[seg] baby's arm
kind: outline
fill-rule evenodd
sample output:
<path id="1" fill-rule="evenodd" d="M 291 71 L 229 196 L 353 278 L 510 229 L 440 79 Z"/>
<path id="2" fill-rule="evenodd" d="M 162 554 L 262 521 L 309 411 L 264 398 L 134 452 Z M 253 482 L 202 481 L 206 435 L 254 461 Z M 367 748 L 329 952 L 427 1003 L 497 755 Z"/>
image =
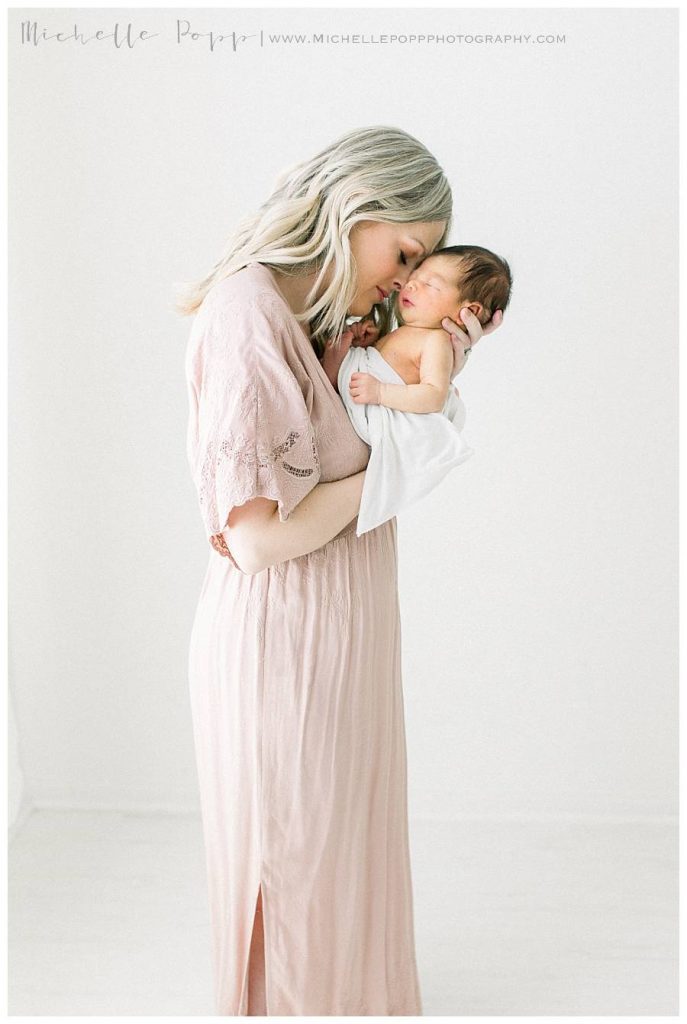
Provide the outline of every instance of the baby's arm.
<path id="1" fill-rule="evenodd" d="M 328 344 L 320 361 L 326 374 L 335 390 L 338 392 L 338 374 L 342 363 L 351 345 L 353 339 L 351 333 L 350 337 L 344 334 L 338 347 L 336 348 Z"/>
<path id="2" fill-rule="evenodd" d="M 362 347 L 375 343 L 379 335 L 379 330 L 374 323 L 365 318 L 350 325 L 343 334 L 339 345 L 335 348 L 327 343 L 323 355 L 320 360 L 324 370 L 338 394 L 338 376 L 341 365 L 351 345 L 357 343 Z"/>
<path id="3" fill-rule="evenodd" d="M 447 333 L 441 329 L 429 329 L 423 344 L 420 362 L 420 383 L 408 385 L 380 382 L 380 404 L 401 411 L 423 413 L 440 412 L 443 408 L 447 398 L 453 361 L 453 348 Z"/>

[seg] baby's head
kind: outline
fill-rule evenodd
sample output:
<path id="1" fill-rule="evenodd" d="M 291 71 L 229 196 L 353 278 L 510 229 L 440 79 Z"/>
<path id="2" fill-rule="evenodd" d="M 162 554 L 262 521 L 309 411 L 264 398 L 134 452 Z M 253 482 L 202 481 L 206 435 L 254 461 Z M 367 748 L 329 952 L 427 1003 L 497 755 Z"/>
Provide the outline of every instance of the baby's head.
<path id="1" fill-rule="evenodd" d="M 473 245 L 458 245 L 435 250 L 412 272 L 406 284 L 398 294 L 396 305 L 397 316 L 400 322 L 410 326 L 440 328 L 443 317 L 449 317 L 465 330 L 460 317 L 460 310 L 466 306 L 476 315 L 482 324 L 486 324 L 497 309 L 505 311 L 510 298 L 512 279 L 510 268 L 506 261 L 489 250 Z"/>

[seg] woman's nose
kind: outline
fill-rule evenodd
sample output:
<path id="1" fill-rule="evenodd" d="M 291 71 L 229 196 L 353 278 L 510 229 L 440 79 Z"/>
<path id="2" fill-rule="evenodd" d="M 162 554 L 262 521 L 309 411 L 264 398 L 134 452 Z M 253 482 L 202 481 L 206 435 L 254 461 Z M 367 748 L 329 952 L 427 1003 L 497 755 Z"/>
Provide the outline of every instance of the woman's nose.
<path id="1" fill-rule="evenodd" d="M 399 271 L 395 280 L 394 279 L 393 288 L 394 290 L 399 291 L 405 286 L 408 281 L 411 272 L 410 268 L 404 272 Z"/>

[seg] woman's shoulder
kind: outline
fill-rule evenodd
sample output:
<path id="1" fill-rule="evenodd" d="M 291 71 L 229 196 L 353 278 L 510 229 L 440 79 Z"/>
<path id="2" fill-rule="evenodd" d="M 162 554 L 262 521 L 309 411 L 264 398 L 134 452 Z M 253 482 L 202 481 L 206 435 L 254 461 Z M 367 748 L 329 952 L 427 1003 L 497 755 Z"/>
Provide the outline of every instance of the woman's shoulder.
<path id="1" fill-rule="evenodd" d="M 278 317 L 282 303 L 269 273 L 264 265 L 257 263 L 252 263 L 231 274 L 217 282 L 208 290 L 202 304 L 209 311 L 216 312 L 224 310 L 228 312 L 233 311 L 240 314 L 258 310 L 270 318 Z"/>
<path id="2" fill-rule="evenodd" d="M 275 286 L 271 275 L 262 264 L 250 264 L 215 283 L 207 292 L 198 310 L 192 332 L 192 347 L 198 350 L 215 350 L 229 353 L 253 361 L 258 351 L 269 357 L 276 353 L 286 353 L 288 332 L 283 300 Z"/>

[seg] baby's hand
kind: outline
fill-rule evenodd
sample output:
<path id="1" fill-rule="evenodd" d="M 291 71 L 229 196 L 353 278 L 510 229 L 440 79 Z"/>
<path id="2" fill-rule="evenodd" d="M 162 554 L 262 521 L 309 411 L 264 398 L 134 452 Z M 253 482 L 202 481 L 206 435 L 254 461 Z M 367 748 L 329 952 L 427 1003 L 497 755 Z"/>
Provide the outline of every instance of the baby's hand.
<path id="1" fill-rule="evenodd" d="M 352 347 L 367 347 L 376 343 L 379 337 L 379 328 L 370 320 L 363 319 L 352 324 L 347 329 L 347 331 L 352 331 L 353 335 Z"/>
<path id="2" fill-rule="evenodd" d="M 377 378 L 370 374 L 362 372 L 354 372 L 351 376 L 349 384 L 349 390 L 353 401 L 357 404 L 381 404 L 381 381 Z"/>

